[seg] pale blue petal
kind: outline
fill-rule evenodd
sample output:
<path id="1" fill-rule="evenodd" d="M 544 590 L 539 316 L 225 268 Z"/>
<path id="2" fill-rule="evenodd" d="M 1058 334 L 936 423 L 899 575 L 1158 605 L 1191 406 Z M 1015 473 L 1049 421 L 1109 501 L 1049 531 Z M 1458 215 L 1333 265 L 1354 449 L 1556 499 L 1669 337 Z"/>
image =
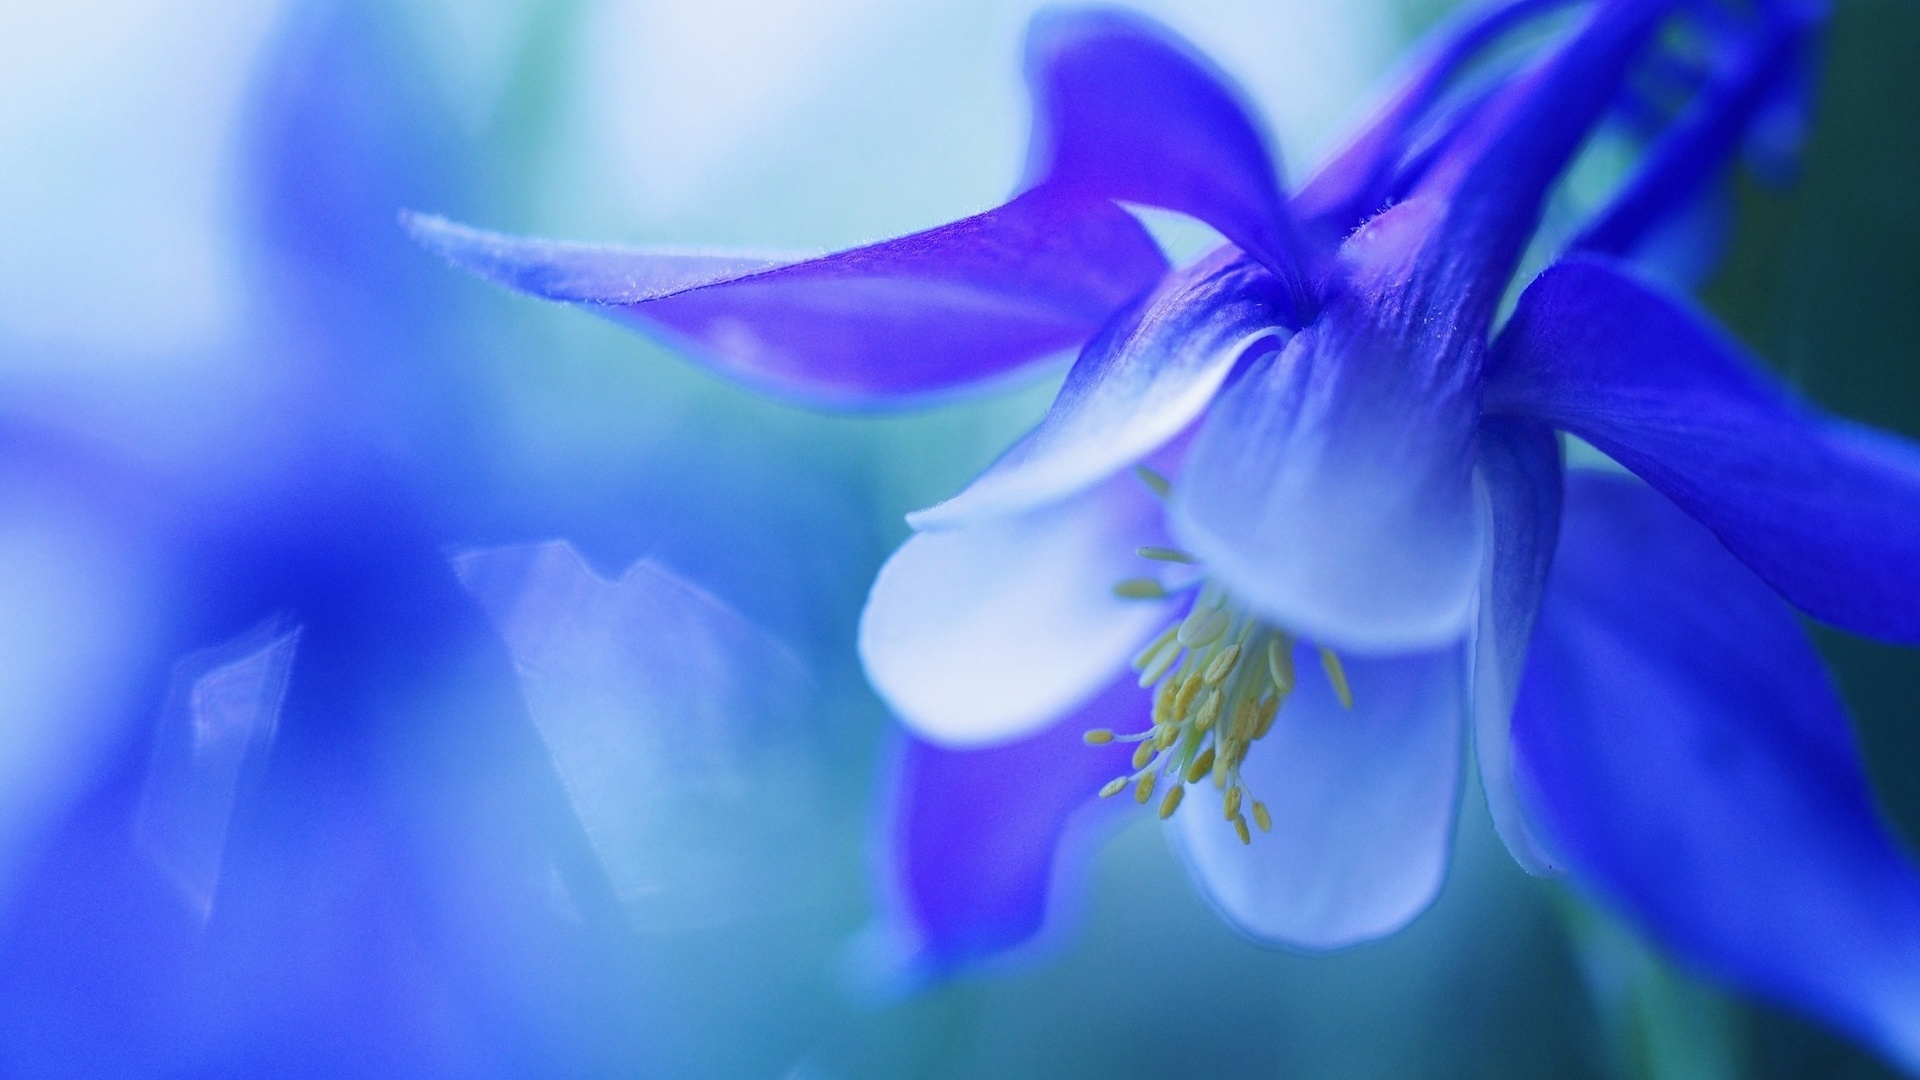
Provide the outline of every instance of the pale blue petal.
<path id="1" fill-rule="evenodd" d="M 915 528 L 936 528 L 1022 510 L 1075 493 L 1150 454 L 1182 431 L 1204 410 L 1234 366 L 1247 350 L 1285 341 L 1284 300 L 1272 275 L 1231 248 L 1224 248 L 1187 270 L 1172 276 L 1130 317 L 1116 322 L 1086 347 L 1042 423 L 957 496 L 908 517 Z"/>
<path id="2" fill-rule="evenodd" d="M 1550 876 L 1559 870 L 1529 824 L 1514 785 L 1510 740 L 1512 712 L 1558 532 L 1562 497 L 1562 459 L 1556 435 L 1544 425 L 1522 420 L 1493 418 L 1482 425 L 1477 476 L 1489 519 L 1489 546 L 1484 566 L 1474 646 L 1473 732 L 1481 782 L 1496 829 L 1517 862 L 1531 873 Z"/>
<path id="3" fill-rule="evenodd" d="M 1307 949 L 1334 949 L 1386 936 L 1406 925 L 1432 902 L 1445 878 L 1459 794 L 1467 664 L 1460 647 L 1429 653 L 1379 659 L 1349 658 L 1346 664 L 1354 705 L 1345 710 L 1319 674 L 1317 659 L 1305 648 L 1296 659 L 1301 685 L 1281 710 L 1270 733 L 1251 748 L 1241 772 L 1251 795 L 1269 806 L 1274 828 L 1243 845 L 1223 815 L 1222 794 L 1205 781 L 1192 786 L 1171 827 L 1202 892 L 1232 926 L 1263 942 Z"/>
<path id="4" fill-rule="evenodd" d="M 870 681 L 903 722 L 918 735 L 938 744 L 975 745 L 1005 741 L 1038 730 L 1091 697 L 1126 663 L 1127 657 L 1171 617 L 1170 602 L 1120 599 L 1111 591 L 1117 582 L 1165 567 L 1136 556 L 1139 545 L 1165 544 L 1160 503 L 1131 475 L 1121 474 L 1069 500 L 1018 515 L 914 534 L 880 570 L 861 620 L 859 648 Z"/>
<path id="5" fill-rule="evenodd" d="M 1436 361 L 1448 344 L 1423 326 L 1399 326 L 1391 310 L 1352 293 L 1343 295 L 1280 352 L 1257 360 L 1222 393 L 1201 426 L 1176 487 L 1174 527 L 1178 538 L 1243 600 L 1273 621 L 1330 644 L 1369 653 L 1420 651 L 1456 640 L 1467 632 L 1478 582 L 1481 530 L 1471 487 L 1476 395 L 1456 370 Z M 1404 250 L 1399 241 L 1422 235 L 1427 207 L 1405 204 L 1349 241 L 1375 271 L 1388 274 Z"/>

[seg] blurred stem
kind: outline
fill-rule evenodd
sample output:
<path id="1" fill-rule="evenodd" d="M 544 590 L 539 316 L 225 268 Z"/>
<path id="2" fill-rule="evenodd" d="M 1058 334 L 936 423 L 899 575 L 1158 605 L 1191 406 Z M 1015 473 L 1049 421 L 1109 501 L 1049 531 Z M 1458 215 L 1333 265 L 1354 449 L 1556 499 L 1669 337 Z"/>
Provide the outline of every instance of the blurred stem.
<path id="1" fill-rule="evenodd" d="M 1742 1009 L 1723 994 L 1679 971 L 1627 926 L 1562 889 L 1557 906 L 1588 988 L 1605 1042 L 1612 1074 L 1620 1080 L 1738 1080 L 1746 1074 Z"/>

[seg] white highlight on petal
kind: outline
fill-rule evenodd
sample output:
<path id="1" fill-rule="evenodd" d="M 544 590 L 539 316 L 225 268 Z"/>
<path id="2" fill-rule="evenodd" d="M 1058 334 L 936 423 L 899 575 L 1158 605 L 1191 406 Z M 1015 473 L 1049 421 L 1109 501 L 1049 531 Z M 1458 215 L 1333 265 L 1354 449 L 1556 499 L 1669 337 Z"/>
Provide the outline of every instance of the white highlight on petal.
<path id="1" fill-rule="evenodd" d="M 276 731 L 301 630 L 276 617 L 227 642 L 183 659 L 176 667 L 172 692 L 156 726 L 151 759 L 133 822 L 136 841 L 175 886 L 193 913 L 204 922 L 212 913 L 228 827 L 243 772 L 259 763 Z"/>
<path id="2" fill-rule="evenodd" d="M 810 674 L 789 649 L 715 598 L 650 560 L 636 563 L 614 581 L 599 576 L 563 540 L 464 552 L 452 559 L 458 576 L 495 625 L 513 657 L 524 701 L 583 829 L 634 926 L 648 932 L 673 932 L 790 910 L 817 895 L 821 802 L 807 758 L 818 744 L 803 721 L 813 690 Z"/>

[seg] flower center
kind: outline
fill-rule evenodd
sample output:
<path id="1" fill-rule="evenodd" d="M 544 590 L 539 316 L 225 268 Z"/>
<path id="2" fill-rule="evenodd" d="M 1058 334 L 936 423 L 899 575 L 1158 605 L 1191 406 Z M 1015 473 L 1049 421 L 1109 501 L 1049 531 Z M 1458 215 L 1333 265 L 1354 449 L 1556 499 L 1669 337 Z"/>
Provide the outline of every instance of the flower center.
<path id="1" fill-rule="evenodd" d="M 1137 802 L 1149 802 L 1162 777 L 1171 783 L 1160 804 L 1159 816 L 1165 820 L 1180 806 L 1187 786 L 1210 777 L 1214 787 L 1224 792 L 1224 814 L 1244 844 L 1252 841 L 1244 808 L 1263 832 L 1271 829 L 1270 811 L 1249 790 L 1240 770 L 1252 745 L 1267 735 L 1296 682 L 1294 636 L 1255 617 L 1216 581 L 1204 578 L 1181 589 L 1170 589 L 1157 577 L 1138 577 L 1117 583 L 1115 593 L 1125 598 L 1156 599 L 1198 587 L 1188 613 L 1147 644 L 1132 660 L 1142 687 L 1153 687 L 1151 723 L 1145 731 L 1121 734 L 1102 728 L 1085 732 L 1085 743 L 1137 742 L 1131 774 L 1115 778 L 1101 789 L 1101 797 L 1112 797 L 1132 786 Z M 1342 705 L 1351 708 L 1352 695 L 1341 661 L 1331 649 L 1318 649 L 1323 671 Z M 1196 563 L 1194 557 L 1170 548 L 1142 547 L 1139 556 L 1163 563 Z M 1141 465 L 1137 471 L 1143 482 L 1163 497 L 1171 487 L 1165 478 Z"/>

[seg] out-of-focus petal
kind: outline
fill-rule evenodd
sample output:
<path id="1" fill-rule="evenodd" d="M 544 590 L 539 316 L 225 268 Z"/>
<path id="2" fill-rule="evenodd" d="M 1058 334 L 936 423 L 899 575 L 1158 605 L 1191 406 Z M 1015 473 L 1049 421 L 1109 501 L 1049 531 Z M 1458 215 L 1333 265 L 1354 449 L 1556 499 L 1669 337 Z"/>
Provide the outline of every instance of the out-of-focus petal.
<path id="1" fill-rule="evenodd" d="M 192 913 L 204 922 L 212 913 L 226 836 L 238 786 L 247 765 L 258 767 L 272 742 L 298 642 L 299 629 L 275 617 L 231 641 L 184 659 L 176 666 L 174 686 L 154 734 L 152 755 L 134 817 L 135 839 L 178 890 Z"/>
<path id="2" fill-rule="evenodd" d="M 1188 454 L 1173 503 L 1175 535 L 1242 599 L 1273 621 L 1331 644 L 1372 654 L 1431 649 L 1466 634 L 1478 581 L 1481 534 L 1471 483 L 1476 400 L 1458 367 L 1435 360 L 1446 345 L 1412 333 L 1363 297 L 1344 293 L 1280 352 L 1254 361 L 1211 407 Z M 1434 204 L 1407 203 L 1380 217 L 1347 245 L 1392 263 L 1400 232 L 1420 233 Z"/>
<path id="3" fill-rule="evenodd" d="M 1901 440 L 1820 416 L 1779 387 L 1732 341 L 1680 301 L 1660 294 L 1601 260 L 1574 259 L 1546 271 L 1527 291 L 1489 361 L 1488 409 L 1534 416 L 1578 435 L 1642 476 L 1709 527 L 1742 560 L 1807 613 L 1857 632 L 1904 641 L 1920 641 L 1920 450 Z"/>
<path id="4" fill-rule="evenodd" d="M 951 749 L 910 737 L 898 760 L 883 858 L 893 911 L 891 977 L 909 983 L 1038 942 L 1070 905 L 1061 894 L 1076 887 L 1101 830 L 1098 825 L 1135 805 L 1130 798 L 1101 803 L 1096 793 L 1107 780 L 1130 772 L 1131 745 L 1085 746 L 1081 734 L 1093 727 L 1144 728 L 1149 696 L 1129 677 L 1121 677 L 1087 704 L 1041 732 L 998 747 Z"/>
<path id="5" fill-rule="evenodd" d="M 1572 0 L 1501 0 L 1460 14 L 1453 26 L 1439 33 L 1432 47 L 1412 63 L 1400 85 L 1354 138 L 1306 182 L 1292 203 L 1295 214 L 1325 234 L 1345 235 L 1385 204 L 1396 167 L 1400 165 L 1421 120 L 1431 111 L 1451 78 L 1499 37 L 1522 23 Z"/>
<path id="6" fill-rule="evenodd" d="M 1070 9 L 1041 13 L 1031 25 L 1028 46 L 1028 72 L 1036 103 L 1035 129 L 1028 166 L 1029 179 L 1040 186 L 1090 200 L 1113 199 L 1177 211 L 1203 221 L 1264 264 L 1285 286 L 1297 305 L 1307 300 L 1309 271 L 1266 138 L 1232 82 L 1189 45 L 1156 22 L 1116 9 Z"/>
<path id="7" fill-rule="evenodd" d="M 721 372 L 758 388 L 816 403 L 853 406 L 899 403 L 1008 374 L 1084 342 L 1117 310 L 1152 286 L 1166 266 L 1151 238 L 1131 215 L 1114 206 L 1034 190 L 996 209 L 921 233 L 816 258 L 708 253 L 554 242 L 505 236 L 426 216 L 408 215 L 404 223 L 419 242 L 487 280 L 534 295 L 577 304 L 646 329 L 663 331 Z"/>
<path id="8" fill-rule="evenodd" d="M 1168 600 L 1119 599 L 1112 590 L 1117 583 L 1165 567 L 1136 556 L 1139 545 L 1165 544 L 1160 503 L 1133 476 L 1121 473 L 1078 497 L 1021 514 L 914 534 L 879 572 L 861 619 L 859 649 L 870 681 L 907 726 L 917 734 L 940 744 L 974 745 L 1004 741 L 1036 731 L 1096 693 L 1147 638 L 1171 617 Z"/>
<path id="9" fill-rule="evenodd" d="M 1628 183 L 1571 244 L 1571 250 L 1618 256 L 1631 255 L 1643 237 L 1666 217 L 1695 203 L 1713 180 L 1721 176 L 1758 113 L 1790 75 L 1812 19 L 1805 13 L 1783 11 L 1781 17 L 1768 20 L 1754 41 L 1744 44 L 1724 75 L 1714 81 L 1658 141 Z"/>
<path id="10" fill-rule="evenodd" d="M 773 915 L 811 901 L 809 859 L 818 855 L 807 826 L 818 823 L 820 796 L 793 741 L 805 737 L 803 718 L 813 689 L 807 671 L 786 647 L 719 601 L 656 563 L 642 561 L 610 581 L 593 572 L 567 542 L 550 542 L 462 552 L 453 562 L 463 584 L 489 617 L 512 655 L 522 698 L 580 824 L 632 924 L 644 930 L 677 932 Z"/>
<path id="11" fill-rule="evenodd" d="M 1299 659 L 1300 686 L 1282 708 L 1269 734 L 1253 745 L 1241 769 L 1250 796 L 1267 804 L 1274 828 L 1244 845 L 1223 815 L 1222 794 L 1205 781 L 1192 786 L 1172 826 L 1200 889 L 1231 925 L 1264 942 L 1310 949 L 1333 949 L 1385 936 L 1404 926 L 1428 906 L 1444 881 L 1459 794 L 1467 664 L 1459 646 L 1430 653 L 1375 659 L 1347 658 L 1353 708 L 1343 708 L 1304 649 Z"/>
<path id="12" fill-rule="evenodd" d="M 957 496 L 908 517 L 915 528 L 936 528 L 1022 510 L 1072 494 L 1143 458 L 1179 434 L 1204 410 L 1237 362 L 1251 348 L 1282 343 L 1287 332 L 1278 284 L 1266 271 L 1231 248 L 1224 248 L 1190 269 L 1169 277 L 1132 317 L 1112 324 L 1083 351 L 1042 423 Z"/>
<path id="13" fill-rule="evenodd" d="M 1682 959 L 1755 992 L 1820 1016 L 1911 1068 L 1920 1067 L 1920 877 L 1881 822 L 1840 701 L 1793 612 L 1706 532 L 1659 494 L 1624 477 L 1574 473 L 1567 488 L 1567 513 L 1513 727 L 1517 776 L 1533 818 L 1577 882 L 1616 906 Z"/>
<path id="14" fill-rule="evenodd" d="M 1541 67 L 1515 80 L 1478 110 L 1447 152 L 1423 178 L 1414 195 L 1444 200 L 1448 209 L 1429 236 L 1409 297 L 1414 311 L 1446 311 L 1457 332 L 1476 333 L 1489 326 L 1521 253 L 1538 227 L 1545 197 L 1615 96 L 1625 71 L 1678 0 L 1606 0 L 1595 5 L 1580 32 Z"/>
<path id="15" fill-rule="evenodd" d="M 1550 855 L 1532 833 L 1513 783 L 1510 741 L 1510 718 L 1559 529 L 1562 495 L 1562 458 L 1555 434 L 1543 423 L 1507 418 L 1491 418 L 1481 426 L 1477 475 L 1485 500 L 1489 540 L 1484 562 L 1473 653 L 1473 734 L 1480 776 L 1495 828 L 1518 864 L 1532 873 L 1545 875 L 1557 872 Z"/>

